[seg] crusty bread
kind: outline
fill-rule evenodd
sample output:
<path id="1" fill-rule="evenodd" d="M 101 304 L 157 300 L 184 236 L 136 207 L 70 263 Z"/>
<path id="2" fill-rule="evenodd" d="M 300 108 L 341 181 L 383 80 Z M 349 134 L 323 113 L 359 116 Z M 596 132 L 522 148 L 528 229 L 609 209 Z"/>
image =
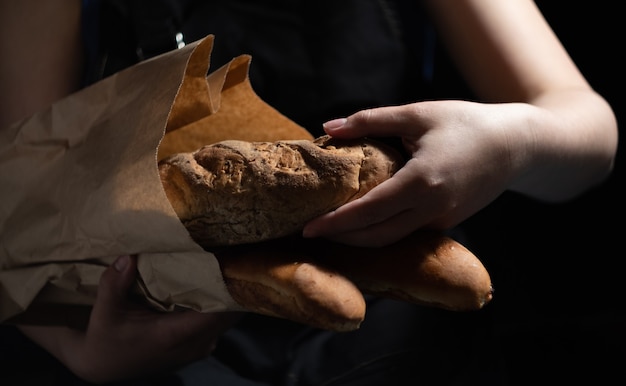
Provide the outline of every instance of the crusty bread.
<path id="1" fill-rule="evenodd" d="M 392 176 L 403 164 L 403 158 L 395 149 L 378 141 L 367 139 L 339 140 L 324 136 L 313 140 L 299 140 L 268 142 L 224 141 L 208 145 L 194 152 L 175 154 L 159 162 L 159 172 L 166 194 L 176 213 L 196 242 L 206 248 L 256 242 L 282 237 L 300 231 L 306 222 L 361 196 L 378 184 Z"/>
<path id="2" fill-rule="evenodd" d="M 378 248 L 358 248 L 321 239 L 303 239 L 299 234 L 307 221 L 359 197 L 390 177 L 402 166 L 404 159 L 395 149 L 371 139 L 337 140 L 324 136 L 313 141 L 305 140 L 266 142 L 224 141 L 206 146 L 195 152 L 175 154 L 159 162 L 159 171 L 166 194 L 178 216 L 196 242 L 214 253 L 219 263 L 226 286 L 234 300 L 249 311 L 287 319 L 329 330 L 346 331 L 358 329 L 365 316 L 364 293 L 456 311 L 478 310 L 491 301 L 493 294 L 490 276 L 478 258 L 460 243 L 439 233 L 416 232 L 394 244 Z"/>
<path id="3" fill-rule="evenodd" d="M 318 241 L 305 247 L 318 263 L 343 273 L 357 285 L 364 293 L 407 301 L 412 303 L 456 311 L 468 311 L 480 309 L 491 301 L 493 296 L 493 287 L 489 273 L 478 257 L 460 243 L 448 236 L 435 232 L 418 231 L 391 245 L 378 248 L 359 248 L 336 243 Z"/>
<path id="4" fill-rule="evenodd" d="M 454 311 L 471 311 L 481 309 L 492 300 L 493 290 L 490 276 L 482 263 L 472 252 L 450 237 L 434 232 L 415 232 L 397 243 L 379 248 L 360 248 L 319 239 L 313 240 L 292 236 L 260 243 L 223 248 L 215 252 L 219 262 L 226 285 L 234 300 L 252 312 L 283 318 L 320 328 L 337 331 L 357 330 L 366 315 L 363 293 Z"/>
<path id="5" fill-rule="evenodd" d="M 336 331 L 349 331 L 358 329 L 365 316 L 366 308 L 365 301 L 361 292 L 353 283 L 342 274 L 331 268 L 321 266 L 312 261 L 299 249 L 291 250 L 287 244 L 277 248 L 274 244 L 259 243 L 225 248 L 215 252 L 228 290 L 235 301 L 249 311 L 265 315 L 287 319 L 318 328 Z"/>

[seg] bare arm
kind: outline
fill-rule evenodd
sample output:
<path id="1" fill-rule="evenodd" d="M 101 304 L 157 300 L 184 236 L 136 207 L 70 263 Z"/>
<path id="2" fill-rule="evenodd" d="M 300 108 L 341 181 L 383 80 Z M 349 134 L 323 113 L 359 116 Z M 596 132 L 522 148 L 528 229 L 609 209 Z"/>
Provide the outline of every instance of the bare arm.
<path id="1" fill-rule="evenodd" d="M 426 0 L 427 4 L 438 24 L 440 32 L 459 68 L 478 96 L 489 102 L 523 102 L 539 108 L 537 111 L 520 111 L 519 120 L 512 119 L 503 130 L 508 130 L 508 140 L 512 148 L 511 159 L 519 170 L 508 188 L 546 200 L 561 200 L 570 198 L 604 179 L 611 170 L 617 144 L 617 124 L 610 106 L 591 88 L 541 14 L 532 0 Z"/>
<path id="2" fill-rule="evenodd" d="M 360 245 L 384 245 L 398 240 L 419 228 L 447 229 L 456 226 L 488 205 L 505 191 L 515 191 L 540 200 L 556 202 L 572 199 L 604 181 L 612 170 L 617 148 L 618 132 L 614 113 L 606 101 L 592 89 L 548 25 L 532 0 L 424 0 L 445 44 L 479 101 L 436 100 L 364 110 L 347 117 L 329 122 L 324 127 L 327 133 L 335 137 L 388 136 L 400 137 L 411 158 L 400 171 L 364 196 L 310 222 L 303 231 L 305 237 L 327 237 L 344 243 Z"/>
<path id="3" fill-rule="evenodd" d="M 231 313 L 201 313 L 190 310 L 168 313 L 157 312 L 147 306 L 134 304 L 129 298 L 130 287 L 136 279 L 136 258 L 123 258 L 106 270 L 101 279 L 96 300 L 88 325 L 84 331 L 64 326 L 19 325 L 20 330 L 34 342 L 49 352 L 78 376 L 92 382 L 102 383 L 169 370 L 210 354 L 214 348 L 219 335 L 241 316 Z M 10 124 L 46 108 L 79 88 L 83 72 L 81 32 L 81 0 L 0 0 L 0 70 L 0 130 Z"/>
<path id="4" fill-rule="evenodd" d="M 55 101 L 74 91 L 79 87 L 83 67 L 81 33 L 81 0 L 0 0 L 0 55 L 3 59 L 0 63 L 0 129 L 47 107 Z"/>

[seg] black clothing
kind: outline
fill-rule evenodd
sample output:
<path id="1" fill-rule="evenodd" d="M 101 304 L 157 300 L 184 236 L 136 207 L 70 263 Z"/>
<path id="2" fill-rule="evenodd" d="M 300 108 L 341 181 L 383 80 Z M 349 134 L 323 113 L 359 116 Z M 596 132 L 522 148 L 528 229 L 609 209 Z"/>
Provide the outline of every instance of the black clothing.
<path id="1" fill-rule="evenodd" d="M 213 33 L 215 40 L 211 61 L 211 70 L 218 68 L 240 54 L 251 54 L 250 82 L 261 98 L 287 116 L 316 135 L 321 135 L 321 124 L 326 120 L 347 115 L 364 108 L 415 101 L 421 96 L 426 96 L 432 64 L 432 32 L 429 25 L 419 20 L 420 11 L 414 5 L 412 10 L 399 9 L 395 2 L 374 0 L 310 1 L 299 0 L 177 1 L 103 1 L 100 48 L 101 53 L 100 76 L 106 76 L 140 60 L 176 48 L 176 36 L 188 43 Z M 404 19 L 409 11 L 411 24 Z"/>
<path id="2" fill-rule="evenodd" d="M 566 254 L 554 237 L 565 241 L 570 228 L 546 221 L 529 229 L 523 217 L 538 211 L 545 219 L 546 209 L 517 196 L 506 194 L 460 226 L 454 234 L 483 260 L 492 277 L 496 292 L 493 302 L 477 313 L 454 313 L 387 300 L 369 299 L 366 319 L 359 331 L 343 333 L 320 331 L 286 321 L 251 314 L 223 336 L 214 355 L 166 377 L 119 383 L 115 385 L 233 385 L 525 385 L 539 383 L 565 384 L 573 381 L 617 384 L 626 381 L 620 367 L 626 357 L 625 308 L 602 288 L 618 293 L 620 271 L 608 272 L 602 264 L 592 266 L 580 264 L 593 254 L 592 245 L 576 252 L 571 242 Z M 417 2 L 382 0 L 83 0 L 89 7 L 85 38 L 88 48 L 87 84 L 148 58 L 214 33 L 215 41 L 211 69 L 217 68 L 239 54 L 251 54 L 250 82 L 262 99 L 316 135 L 321 134 L 321 123 L 365 108 L 438 98 L 473 98 L 441 48 L 429 22 Z M 0 365 L 8 386 L 23 384 L 33 378 L 38 386 L 87 386 L 9 326 L 0 326 Z M 600 293 L 582 292 L 577 277 L 607 276 L 609 285 L 598 286 Z M 572 207 L 556 207 L 554 219 Z M 23 375 L 23 363 L 39 372 Z"/>

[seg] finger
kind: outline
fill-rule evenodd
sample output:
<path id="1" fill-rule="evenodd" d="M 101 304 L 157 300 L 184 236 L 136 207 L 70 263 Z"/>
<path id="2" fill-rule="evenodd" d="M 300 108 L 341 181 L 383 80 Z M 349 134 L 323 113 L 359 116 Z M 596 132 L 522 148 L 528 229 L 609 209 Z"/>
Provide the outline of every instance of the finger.
<path id="1" fill-rule="evenodd" d="M 219 312 L 203 313 L 191 310 L 177 311 L 163 316 L 160 324 L 161 334 L 167 336 L 171 344 L 172 353 L 185 361 L 193 360 L 210 355 L 216 347 L 216 343 L 222 333 L 239 320 L 244 313 L 240 312 Z"/>
<path id="2" fill-rule="evenodd" d="M 405 175 L 409 172 L 402 169 L 389 179 L 374 188 L 362 197 L 341 206 L 334 211 L 327 213 L 312 220 L 305 225 L 302 235 L 307 238 L 318 237 L 328 237 L 334 234 L 349 232 L 367 227 L 384 221 L 408 209 L 411 201 L 411 191 L 406 189 Z"/>
<path id="3" fill-rule="evenodd" d="M 420 130 L 423 125 L 420 118 L 420 113 L 423 109 L 417 104 L 412 105 L 383 107 L 365 110 L 360 111 L 346 118 L 335 119 L 322 124 L 326 133 L 334 137 L 341 138 L 353 138 L 369 136 L 374 137 L 402 137 L 420 135 Z"/>
<path id="4" fill-rule="evenodd" d="M 171 333 L 175 340 L 183 340 L 189 338 L 194 338 L 200 334 L 210 332 L 216 336 L 236 322 L 243 314 L 242 312 L 200 312 L 193 310 L 184 310 L 169 313 L 165 315 L 162 324 L 163 328 L 171 328 Z"/>
<path id="5" fill-rule="evenodd" d="M 397 188 L 393 187 L 394 183 L 389 180 L 373 189 L 364 196 L 356 200 L 341 206 L 334 211 L 327 213 L 312 220 L 306 224 L 302 232 L 303 236 L 308 238 L 319 237 L 326 237 L 331 235 L 353 231 L 357 229 L 362 229 L 385 220 L 401 212 L 405 209 L 402 204 L 402 200 L 395 199 L 400 192 L 396 193 Z"/>
<path id="6" fill-rule="evenodd" d="M 344 244 L 361 247 L 380 247 L 392 244 L 402 239 L 420 227 L 414 222 L 415 217 L 415 213 L 411 211 L 405 211 L 382 222 L 352 231 L 325 236 L 330 240 Z"/>
<path id="7" fill-rule="evenodd" d="M 135 281 L 137 276 L 137 266 L 136 257 L 125 255 L 120 257 L 104 271 L 100 279 L 95 306 L 98 308 L 103 308 L 108 310 L 123 308 L 127 301 L 128 297 L 128 292 Z M 103 315 L 109 315 L 112 313 L 106 312 L 102 312 Z"/>

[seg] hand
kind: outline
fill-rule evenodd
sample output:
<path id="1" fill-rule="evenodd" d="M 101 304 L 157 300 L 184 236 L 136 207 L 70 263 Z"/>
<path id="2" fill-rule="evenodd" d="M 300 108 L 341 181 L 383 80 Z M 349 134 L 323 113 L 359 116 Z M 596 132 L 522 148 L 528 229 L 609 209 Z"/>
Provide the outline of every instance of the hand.
<path id="1" fill-rule="evenodd" d="M 67 327 L 33 326 L 20 326 L 24 333 L 49 351 L 78 376 L 87 381 L 101 383 L 168 371 L 211 354 L 221 333 L 229 327 L 238 317 L 240 313 L 199 313 L 191 310 L 168 313 L 162 313 L 133 302 L 128 298 L 129 290 L 137 275 L 135 257 L 122 256 L 102 274 L 97 296 L 86 331 L 78 331 Z"/>
<path id="2" fill-rule="evenodd" d="M 400 137 L 411 158 L 392 178 L 382 183 L 361 198 L 346 204 L 334 211 L 316 218 L 307 224 L 302 235 L 306 237 L 324 237 L 348 244 L 366 246 L 379 246 L 392 243 L 420 228 L 443 230 L 451 228 L 486 206 L 503 192 L 511 182 L 518 165 L 512 155 L 511 143 L 521 146 L 528 139 L 512 138 L 516 121 L 521 129 L 525 114 L 539 114 L 539 109 L 523 104 L 483 104 L 461 101 L 436 101 L 416 103 L 402 106 L 378 108 L 359 112 L 347 118 L 328 122 L 324 128 L 329 135 L 344 138 L 363 137 Z"/>

